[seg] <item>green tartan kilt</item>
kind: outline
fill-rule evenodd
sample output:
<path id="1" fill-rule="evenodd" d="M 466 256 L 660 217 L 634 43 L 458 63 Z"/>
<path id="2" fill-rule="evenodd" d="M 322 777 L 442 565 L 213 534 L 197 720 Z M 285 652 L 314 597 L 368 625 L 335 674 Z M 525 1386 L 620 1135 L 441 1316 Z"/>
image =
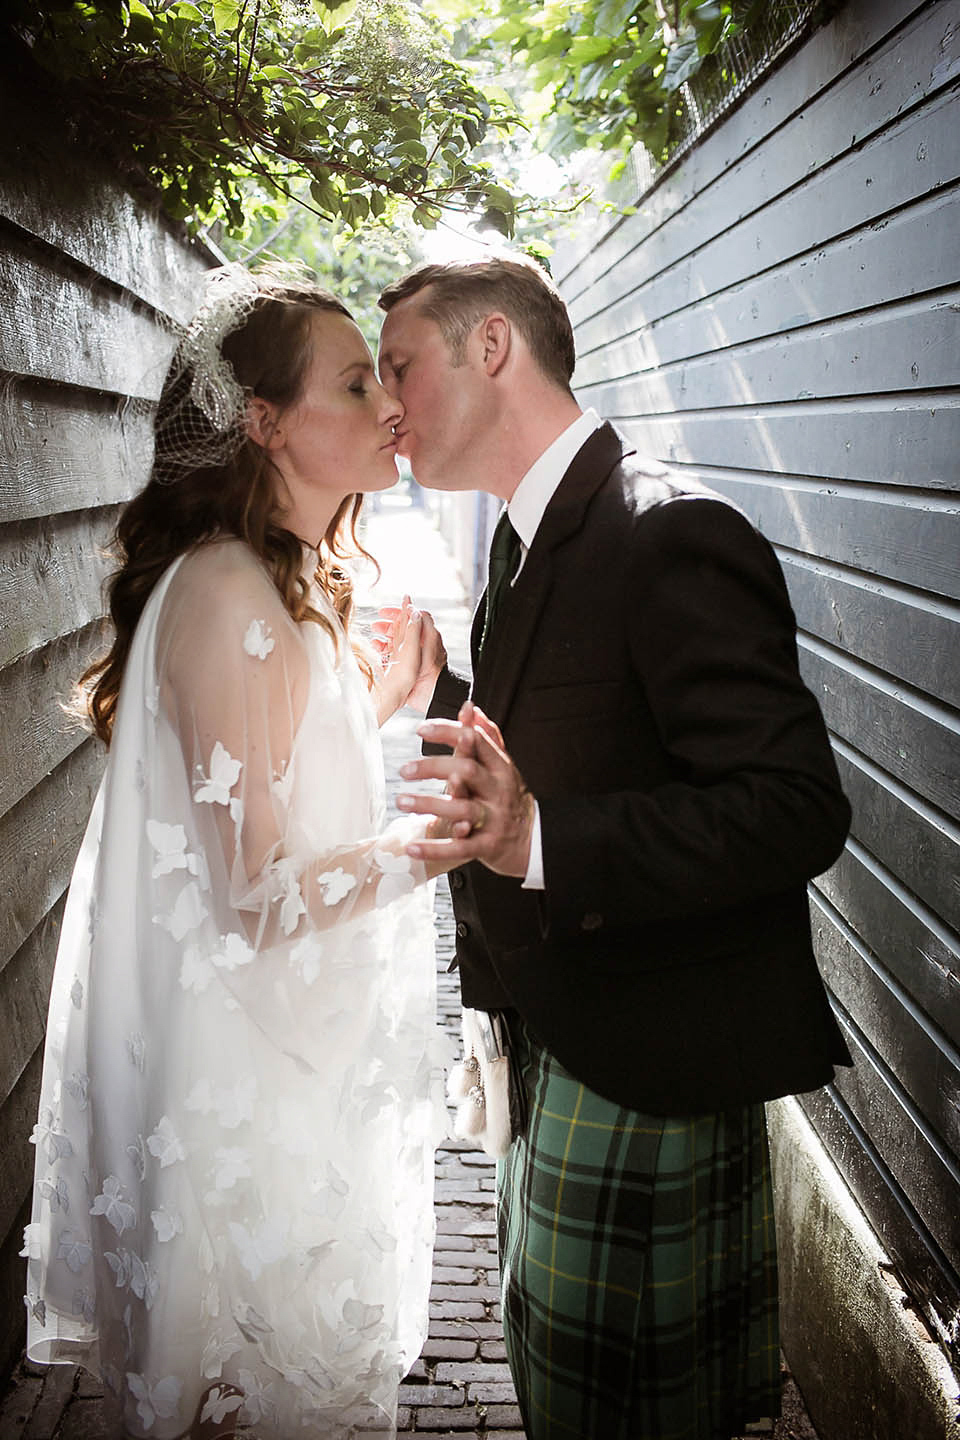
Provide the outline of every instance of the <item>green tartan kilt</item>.
<path id="1" fill-rule="evenodd" d="M 780 1413 L 776 1256 L 769 1159 L 763 1105 L 683 1118 L 648 1117 L 602 1098 L 577 1081 L 511 1016 L 510 1030 L 527 1088 L 529 1125 L 498 1166 L 499 1238 L 505 1340 L 528 1440 L 729 1440 L 748 1424 Z"/>

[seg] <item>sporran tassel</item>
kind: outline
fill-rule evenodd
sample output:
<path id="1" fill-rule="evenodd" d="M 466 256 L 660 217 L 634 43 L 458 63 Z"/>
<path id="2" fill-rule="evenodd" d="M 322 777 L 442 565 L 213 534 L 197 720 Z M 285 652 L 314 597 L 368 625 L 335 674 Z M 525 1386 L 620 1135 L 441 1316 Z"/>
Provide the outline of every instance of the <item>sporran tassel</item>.
<path id="1" fill-rule="evenodd" d="M 484 1130 L 486 1122 L 486 1106 L 483 1085 L 477 1082 L 464 1101 L 458 1108 L 454 1127 L 456 1135 L 461 1138 L 474 1138 Z"/>
<path id="2" fill-rule="evenodd" d="M 478 1082 L 480 1073 L 479 1064 L 474 1054 L 470 1054 L 462 1061 L 452 1067 L 447 1078 L 447 1089 L 448 1099 L 452 1102 L 459 1102 L 465 1100 Z"/>

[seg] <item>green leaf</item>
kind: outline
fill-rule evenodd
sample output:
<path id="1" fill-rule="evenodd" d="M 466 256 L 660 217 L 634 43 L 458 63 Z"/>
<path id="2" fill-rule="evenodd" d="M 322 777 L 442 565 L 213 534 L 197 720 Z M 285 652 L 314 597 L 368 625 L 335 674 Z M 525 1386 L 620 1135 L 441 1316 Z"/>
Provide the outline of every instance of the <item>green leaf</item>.
<path id="1" fill-rule="evenodd" d="M 662 79 L 662 88 L 669 93 L 675 92 L 699 69 L 702 62 L 696 38 L 671 45 Z"/>
<path id="2" fill-rule="evenodd" d="M 596 8 L 594 19 L 595 31 L 612 36 L 620 36 L 634 12 L 639 8 L 638 0 L 603 0 Z"/>
<path id="3" fill-rule="evenodd" d="M 725 7 L 716 0 L 706 0 L 706 2 L 694 6 L 688 10 L 685 17 L 686 21 L 699 31 L 713 28 L 719 20 L 723 24 L 726 18 L 725 12 L 730 7 Z"/>
<path id="4" fill-rule="evenodd" d="M 587 100 L 594 100 L 604 91 L 621 83 L 620 71 L 605 61 L 585 66 L 581 72 L 577 87 L 577 97 Z"/>
<path id="5" fill-rule="evenodd" d="M 220 34 L 227 30 L 235 30 L 238 22 L 238 0 L 213 0 L 212 11 L 215 33 Z"/>
<path id="6" fill-rule="evenodd" d="M 531 239 L 524 247 L 524 253 L 535 259 L 549 271 L 548 259 L 554 252 L 554 247 L 547 242 L 539 239 Z"/>
<path id="7" fill-rule="evenodd" d="M 528 23 L 524 17 L 517 16 L 510 19 L 492 31 L 490 38 L 493 42 L 508 45 L 521 40 L 531 32 L 528 27 Z"/>
<path id="8" fill-rule="evenodd" d="M 482 140 L 486 132 L 486 126 L 484 122 L 475 120 L 468 116 L 464 116 L 461 122 L 462 129 L 471 148 L 477 146 Z"/>
<path id="9" fill-rule="evenodd" d="M 413 217 L 417 224 L 426 229 L 431 230 L 435 229 L 442 215 L 442 211 L 436 205 L 424 204 L 414 208 Z"/>
<path id="10" fill-rule="evenodd" d="M 138 13 L 131 14 L 126 33 L 126 39 L 136 45 L 149 48 L 157 36 L 155 21 L 153 15 Z"/>
<path id="11" fill-rule="evenodd" d="M 505 215 L 501 210 L 494 207 L 490 207 L 484 211 L 483 215 L 476 224 L 477 230 L 492 229 L 509 239 L 513 232 L 512 216 Z"/>
<path id="12" fill-rule="evenodd" d="M 515 201 L 508 191 L 494 183 L 485 188 L 485 198 L 488 205 L 505 214 L 512 216 L 515 210 Z"/>
<path id="13" fill-rule="evenodd" d="M 572 65 L 581 66 L 596 60 L 600 57 L 606 55 L 613 49 L 614 43 L 608 36 L 578 36 L 573 42 L 569 49 L 569 60 Z"/>
<path id="14" fill-rule="evenodd" d="M 331 214 L 339 213 L 341 199 L 340 192 L 327 180 L 312 180 L 309 189 L 312 200 L 321 210 Z"/>

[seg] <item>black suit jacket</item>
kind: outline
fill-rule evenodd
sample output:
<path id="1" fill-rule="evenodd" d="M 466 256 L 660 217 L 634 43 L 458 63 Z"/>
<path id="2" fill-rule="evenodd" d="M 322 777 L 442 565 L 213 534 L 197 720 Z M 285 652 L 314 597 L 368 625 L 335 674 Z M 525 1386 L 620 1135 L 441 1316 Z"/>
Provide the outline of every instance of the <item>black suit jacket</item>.
<path id="1" fill-rule="evenodd" d="M 515 1007 L 563 1066 L 602 1095 L 651 1114 L 694 1113 L 819 1087 L 849 1058 L 812 955 L 805 882 L 831 865 L 842 847 L 850 819 L 819 708 L 798 673 L 795 622 L 779 565 L 770 546 L 728 500 L 633 458 L 607 424 L 585 442 L 548 506 L 517 583 L 502 598 L 495 627 L 479 657 L 485 603 L 482 599 L 473 626 L 474 699 L 502 728 L 508 749 L 540 805 L 546 889 L 538 894 L 475 863 L 451 874 L 464 1004 L 480 1008 Z M 429 714 L 454 716 L 468 692 L 467 680 L 444 670 Z"/>

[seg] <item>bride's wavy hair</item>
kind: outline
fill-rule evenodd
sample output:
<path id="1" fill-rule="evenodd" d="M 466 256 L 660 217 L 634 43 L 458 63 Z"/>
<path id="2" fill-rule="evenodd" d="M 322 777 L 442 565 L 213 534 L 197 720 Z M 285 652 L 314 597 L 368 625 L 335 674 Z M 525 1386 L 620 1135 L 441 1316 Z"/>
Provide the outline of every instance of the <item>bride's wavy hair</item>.
<path id="1" fill-rule="evenodd" d="M 156 448 L 148 484 L 124 507 L 111 544 L 119 566 L 108 582 L 109 611 L 115 636 L 109 650 L 80 676 L 74 708 L 106 744 L 110 743 L 119 694 L 136 624 L 157 581 L 176 558 L 198 545 L 227 536 L 244 540 L 263 562 L 293 620 L 320 624 L 338 645 L 340 638 L 329 618 L 310 605 L 301 540 L 282 524 L 282 477 L 266 451 L 243 432 L 232 454 L 220 462 L 185 467 L 180 452 L 175 457 L 178 479 L 170 480 L 170 450 L 183 450 L 184 418 L 201 454 L 205 435 L 213 436 L 212 424 L 190 399 L 192 372 L 177 351 L 165 381 L 154 422 Z M 311 358 L 311 323 L 317 311 L 331 311 L 353 318 L 339 300 L 320 286 L 266 269 L 254 276 L 258 290 L 243 321 L 227 334 L 220 347 L 244 393 L 262 398 L 283 409 L 300 399 Z M 340 562 L 358 554 L 377 564 L 357 539 L 356 526 L 364 497 L 359 492 L 343 499 L 321 540 L 317 578 L 347 632 L 353 608 L 353 583 Z M 363 647 L 355 647 L 358 660 L 371 688 L 375 671 Z"/>

